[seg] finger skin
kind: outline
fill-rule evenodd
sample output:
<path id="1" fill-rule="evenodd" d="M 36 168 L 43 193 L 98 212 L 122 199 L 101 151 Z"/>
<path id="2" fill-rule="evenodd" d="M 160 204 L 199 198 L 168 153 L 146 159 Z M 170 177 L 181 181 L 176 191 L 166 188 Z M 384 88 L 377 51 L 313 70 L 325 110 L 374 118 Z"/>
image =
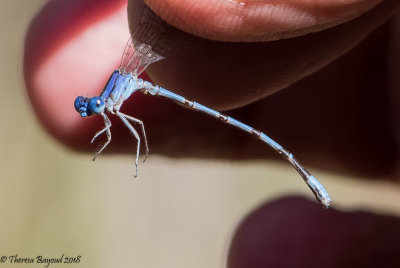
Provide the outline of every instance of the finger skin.
<path id="1" fill-rule="evenodd" d="M 320 31 L 350 20 L 378 5 L 383 0 L 283 0 L 279 1 L 273 0 L 236 0 L 232 1 L 222 0 L 205 0 L 201 1 L 191 0 L 145 0 L 146 4 L 166 21 L 170 24 L 185 31 L 207 39 L 232 42 L 251 41 L 268 41 L 304 35 L 308 33 Z"/>
<path id="2" fill-rule="evenodd" d="M 288 39 L 279 40 L 272 42 L 238 43 L 217 42 L 198 38 L 193 40 L 186 46 L 172 53 L 164 60 L 149 66 L 148 72 L 154 82 L 168 89 L 173 89 L 178 93 L 211 107 L 221 110 L 235 109 L 254 102 L 285 88 L 322 68 L 334 60 L 340 57 L 354 47 L 380 25 L 397 12 L 400 2 L 393 0 L 388 0 L 366 13 L 344 24 L 319 32 Z M 137 9 L 139 0 L 130 0 L 128 8 L 128 18 Z M 136 25 L 130 24 L 131 30 L 135 29 Z"/>
<path id="3" fill-rule="evenodd" d="M 88 147 L 89 133 L 93 131 L 93 127 L 98 127 L 100 122 L 96 120 L 82 120 L 73 108 L 73 101 L 79 95 L 93 96 L 99 94 L 109 74 L 118 63 L 120 59 L 122 50 L 129 34 L 126 22 L 126 0 L 109 1 L 105 0 L 65 1 L 54 0 L 48 2 L 36 16 L 31 23 L 26 35 L 24 61 L 24 74 L 28 94 L 39 119 L 48 131 L 58 139 L 70 145 Z"/>
<path id="4" fill-rule="evenodd" d="M 166 60 L 155 64 L 147 70 L 153 80 L 170 90 L 217 109 L 228 109 L 243 106 L 281 89 L 289 86 L 288 90 L 231 112 L 234 117 L 265 132 L 292 151 L 303 161 L 331 170 L 383 175 L 391 172 L 395 154 L 385 109 L 387 105 L 382 94 L 386 90 L 382 83 L 385 78 L 383 55 L 387 31 L 384 26 L 350 53 L 317 72 L 321 68 L 353 47 L 391 16 L 400 4 L 396 1 L 386 1 L 358 18 L 336 27 L 317 33 L 290 39 L 264 43 L 250 44 L 221 43 L 200 39 Z M 34 19 L 27 33 L 25 46 L 24 71 L 28 94 L 40 121 L 51 134 L 69 147 L 84 151 L 93 151 L 94 147 L 88 143 L 96 131 L 103 126 L 102 118 L 80 118 L 72 106 L 77 95 L 92 96 L 99 94 L 113 69 L 118 65 L 124 45 L 129 34 L 126 21 L 126 1 L 66 1 L 54 0 L 48 3 Z M 151 152 L 177 157 L 264 158 L 275 154 L 252 138 L 205 116 L 188 111 L 174 104 L 149 96 L 136 95 L 124 104 L 122 111 L 142 120 L 145 125 Z M 131 153 L 135 150 L 132 138 L 119 121 L 112 117 L 112 142 L 105 152 Z M 249 59 L 243 57 L 249 46 L 255 51 Z M 369 106 L 375 108 L 371 117 Z"/>
<path id="5" fill-rule="evenodd" d="M 304 267 L 311 268 L 324 267 L 328 268 L 341 267 L 345 268 L 356 267 L 400 267 L 400 261 L 398 257 L 399 245 L 398 241 L 400 237 L 397 231 L 400 221 L 398 217 L 379 215 L 361 211 L 342 212 L 334 209 L 322 210 L 318 204 L 299 197 L 286 197 L 265 204 L 248 214 L 237 227 L 230 246 L 227 263 L 227 267 L 231 268 L 264 267 Z"/>

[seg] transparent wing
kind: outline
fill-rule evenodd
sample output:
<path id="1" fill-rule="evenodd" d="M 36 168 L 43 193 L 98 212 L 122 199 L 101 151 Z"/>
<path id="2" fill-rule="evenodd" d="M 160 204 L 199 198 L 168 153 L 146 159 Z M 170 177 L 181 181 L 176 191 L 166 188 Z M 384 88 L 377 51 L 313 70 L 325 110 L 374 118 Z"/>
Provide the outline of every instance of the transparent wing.
<path id="1" fill-rule="evenodd" d="M 177 29 L 167 23 L 152 11 L 148 6 L 144 4 L 143 0 L 134 0 L 130 2 L 131 8 L 135 13 L 131 16 L 133 20 L 130 21 L 134 27 L 131 38 L 129 39 L 125 48 L 119 68 L 121 72 L 139 75 L 151 64 L 165 58 L 169 52 L 175 50 L 188 42 L 192 37 L 192 36 Z"/>
<path id="2" fill-rule="evenodd" d="M 148 65 L 155 62 L 165 58 L 158 54 L 153 51 L 151 46 L 146 44 L 141 43 L 131 37 L 130 37 L 127 43 L 124 51 L 119 69 L 123 73 L 131 73 L 138 76 L 146 69 Z"/>

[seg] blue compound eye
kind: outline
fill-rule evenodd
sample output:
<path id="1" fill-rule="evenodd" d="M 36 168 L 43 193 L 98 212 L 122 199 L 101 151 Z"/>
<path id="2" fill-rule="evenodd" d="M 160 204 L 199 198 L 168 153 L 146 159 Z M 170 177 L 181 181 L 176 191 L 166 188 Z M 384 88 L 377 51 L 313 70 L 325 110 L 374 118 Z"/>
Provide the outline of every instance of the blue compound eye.
<path id="1" fill-rule="evenodd" d="M 89 103 L 88 108 L 92 114 L 99 114 L 103 112 L 104 112 L 105 107 L 105 103 L 104 100 L 100 97 L 94 97 L 90 99 Z"/>
<path id="2" fill-rule="evenodd" d="M 74 103 L 74 107 L 77 112 L 81 111 L 80 110 L 81 102 L 81 96 L 80 96 L 76 98 Z"/>

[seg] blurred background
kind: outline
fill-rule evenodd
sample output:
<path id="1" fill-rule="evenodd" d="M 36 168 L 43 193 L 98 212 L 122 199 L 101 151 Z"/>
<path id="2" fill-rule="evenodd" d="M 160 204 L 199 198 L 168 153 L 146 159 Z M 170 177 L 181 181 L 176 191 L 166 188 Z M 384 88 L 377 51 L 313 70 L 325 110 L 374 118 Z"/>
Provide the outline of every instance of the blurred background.
<path id="1" fill-rule="evenodd" d="M 151 154 L 145 164 L 140 164 L 140 175 L 138 179 L 133 179 L 134 170 L 133 157 L 103 155 L 95 162 L 91 161 L 91 155 L 73 152 L 64 147 L 47 134 L 36 119 L 25 92 L 22 71 L 23 45 L 25 33 L 31 19 L 45 2 L 44 0 L 16 1 L 0 0 L 1 53 L 0 76 L 2 87 L 0 94 L 2 101 L 0 123 L 0 254 L 6 256 L 18 254 L 22 257 L 34 257 L 40 255 L 50 258 L 81 255 L 81 262 L 70 266 L 90 267 L 224 267 L 230 240 L 241 219 L 262 203 L 287 195 L 301 195 L 313 201 L 312 194 L 293 168 L 285 162 L 265 161 L 225 161 L 189 159 L 181 161 Z M 343 210 L 361 209 L 381 214 L 400 215 L 400 187 L 394 183 L 376 180 L 364 181 L 356 177 L 343 177 L 312 169 L 313 174 L 324 184 L 331 194 L 335 208 Z M 26 267 L 26 264 L 14 264 L 10 267 Z M 39 267 L 38 263 L 29 267 Z M 8 264 L 0 264 L 2 268 Z"/>

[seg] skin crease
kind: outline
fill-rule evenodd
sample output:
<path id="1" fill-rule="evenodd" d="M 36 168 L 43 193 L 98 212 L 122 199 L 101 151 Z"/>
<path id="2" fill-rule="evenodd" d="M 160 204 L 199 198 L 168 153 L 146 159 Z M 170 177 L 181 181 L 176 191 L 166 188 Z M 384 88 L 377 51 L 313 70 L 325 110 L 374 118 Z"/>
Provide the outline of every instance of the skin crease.
<path id="1" fill-rule="evenodd" d="M 185 96 L 220 110 L 226 110 L 232 116 L 265 132 L 294 153 L 308 167 L 317 167 L 339 173 L 350 173 L 367 178 L 395 177 L 398 137 L 392 124 L 398 119 L 392 108 L 399 106 L 392 94 L 400 83 L 395 83 L 399 68 L 391 59 L 400 58 L 394 37 L 400 26 L 389 20 L 398 11 L 400 4 L 398 0 L 374 1 L 279 1 L 287 6 L 301 4 L 300 12 L 312 14 L 322 25 L 310 25 L 290 15 L 284 16 L 271 25 L 276 28 L 255 27 L 254 35 L 248 30 L 253 19 L 239 26 L 231 19 L 232 26 L 225 21 L 224 31 L 212 28 L 204 14 L 195 14 L 206 1 L 199 1 L 198 9 L 194 9 L 193 1 L 181 1 L 180 9 L 172 4 L 177 1 L 146 1 L 159 14 L 186 31 L 192 31 L 208 39 L 218 35 L 218 40 L 252 40 L 264 40 L 272 37 L 280 39 L 272 42 L 240 43 L 225 43 L 196 38 L 164 60 L 149 67 L 148 74 L 154 82 Z M 102 0 L 53 0 L 46 5 L 33 21 L 27 33 L 25 46 L 24 73 L 28 94 L 39 119 L 48 132 L 65 145 L 77 150 L 92 152 L 94 147 L 87 143 L 102 126 L 101 118 L 82 119 L 73 109 L 73 100 L 78 94 L 92 96 L 98 94 L 120 57 L 118 45 L 109 42 L 108 34 L 115 33 L 114 39 L 126 40 L 128 32 L 107 28 L 109 24 L 121 25 L 118 18 L 123 16 L 126 2 Z M 398 267 L 396 235 L 399 223 L 399 218 L 363 213 L 322 210 L 316 203 L 297 198 L 285 198 L 275 202 L 264 204 L 244 218 L 234 234 L 227 259 L 227 267 L 320 267 L 321 262 L 326 267 L 378 267 L 379 260 L 385 260 L 384 267 Z M 177 157 L 206 157 L 240 159 L 279 157 L 275 153 L 252 138 L 219 122 L 157 98 L 138 95 L 126 102 L 123 111 L 144 121 L 151 153 Z M 118 120 L 112 117 L 113 141 L 105 152 L 126 153 L 132 158 L 132 138 Z M 130 0 L 128 14 L 131 29 L 134 29 L 135 2 Z M 257 5 L 264 1 L 229 1 L 235 4 Z M 102 21 L 107 22 L 95 31 L 90 27 Z M 188 18 L 198 18 L 194 28 Z M 367 249 L 359 253 L 358 248 Z M 167 9 L 163 3 L 170 3 Z"/>

